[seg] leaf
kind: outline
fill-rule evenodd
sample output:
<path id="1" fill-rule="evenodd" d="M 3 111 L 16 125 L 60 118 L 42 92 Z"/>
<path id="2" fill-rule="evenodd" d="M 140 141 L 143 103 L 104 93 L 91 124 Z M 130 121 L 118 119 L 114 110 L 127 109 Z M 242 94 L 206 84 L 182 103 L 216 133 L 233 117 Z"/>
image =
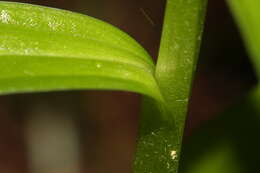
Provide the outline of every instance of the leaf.
<path id="1" fill-rule="evenodd" d="M 260 21 L 259 23 L 260 15 L 259 11 L 260 9 L 260 1 L 258 0 L 227 0 L 227 1 L 234 16 L 238 24 L 243 37 L 245 42 L 245 44 L 249 52 L 255 68 L 258 78 L 260 78 Z"/>
<path id="2" fill-rule="evenodd" d="M 102 89 L 125 90 L 145 94 L 158 100 L 162 100 L 157 84 L 154 78 L 154 65 L 152 60 L 146 51 L 135 41 L 128 35 L 116 28 L 106 23 L 88 16 L 74 13 L 67 11 L 26 4 L 6 2 L 0 2 L 0 75 L 0 94 L 61 90 L 74 89 Z"/>

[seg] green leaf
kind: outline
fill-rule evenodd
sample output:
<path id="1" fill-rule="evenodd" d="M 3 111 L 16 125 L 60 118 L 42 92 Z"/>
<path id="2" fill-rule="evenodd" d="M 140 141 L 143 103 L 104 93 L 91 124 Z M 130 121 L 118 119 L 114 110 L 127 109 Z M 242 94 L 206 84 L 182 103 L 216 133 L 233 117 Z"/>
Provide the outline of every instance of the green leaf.
<path id="1" fill-rule="evenodd" d="M 162 100 L 157 84 L 154 78 L 154 65 L 148 53 L 135 41 L 128 35 L 116 28 L 106 23 L 91 17 L 62 10 L 55 9 L 26 4 L 4 2 L 0 2 L 0 75 L 0 94 L 61 90 L 74 89 L 102 89 L 125 90 L 145 94 L 158 100 Z"/>
<path id="2" fill-rule="evenodd" d="M 227 0 L 228 3 L 239 26 L 247 48 L 251 56 L 253 63 L 252 63 L 254 66 L 257 73 L 258 78 L 260 78 L 260 21 L 259 23 L 260 15 L 259 11 L 260 9 L 260 1 L 258 0 Z"/>

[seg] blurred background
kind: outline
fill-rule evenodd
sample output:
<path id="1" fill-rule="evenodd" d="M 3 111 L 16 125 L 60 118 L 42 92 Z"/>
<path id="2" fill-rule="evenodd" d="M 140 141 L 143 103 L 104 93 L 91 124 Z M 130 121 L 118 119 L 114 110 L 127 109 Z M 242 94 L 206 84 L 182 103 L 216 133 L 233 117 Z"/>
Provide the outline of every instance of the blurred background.
<path id="1" fill-rule="evenodd" d="M 62 92 L 0 96 L 0 172 L 7 173 L 98 173 L 130 173 L 136 139 L 141 96 L 131 93 L 116 91 L 70 91 Z M 256 79 L 237 28 L 224 0 L 209 1 L 205 27 L 198 67 L 194 82 L 185 131 L 185 142 L 189 140 L 198 129 L 209 120 L 215 118 L 227 108 L 236 103 L 256 84 Z M 20 2 L 36 4 L 65 9 L 86 14 L 106 21 L 120 28 L 128 33 L 144 46 L 156 61 L 160 39 L 165 0 L 155 1 L 145 0 L 28 0 L 20 0 Z"/>

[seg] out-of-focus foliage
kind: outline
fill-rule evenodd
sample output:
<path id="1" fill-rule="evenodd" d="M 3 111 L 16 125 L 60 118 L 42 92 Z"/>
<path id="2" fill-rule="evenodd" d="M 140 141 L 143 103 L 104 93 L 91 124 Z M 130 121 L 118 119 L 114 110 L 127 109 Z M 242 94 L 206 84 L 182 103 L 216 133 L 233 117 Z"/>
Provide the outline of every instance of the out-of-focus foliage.
<path id="1" fill-rule="evenodd" d="M 251 56 L 252 61 L 257 73 L 259 79 L 260 73 L 260 21 L 259 23 L 260 15 L 259 11 L 260 9 L 260 1 L 256 0 L 228 0 L 227 2 L 229 3 L 231 11 L 232 11 L 235 18 L 240 29 L 242 35 L 244 39 L 245 44 Z"/>
<path id="2" fill-rule="evenodd" d="M 184 147 L 184 154 L 181 167 L 181 172 L 184 173 L 209 173 L 207 172 L 216 173 L 220 172 L 223 173 L 233 172 L 240 173 L 252 173 L 258 170 L 260 160 L 258 156 L 260 152 L 259 148 L 260 142 L 258 133 L 260 129 L 260 111 L 259 107 L 260 101 L 260 89 L 259 84 L 249 94 L 238 103 L 221 115 L 216 119 L 210 121 L 197 132 Z M 256 0 L 227 0 L 228 3 L 237 23 L 249 53 L 257 75 L 259 80 L 260 72 L 260 25 L 259 21 L 260 17 L 260 1 Z"/>

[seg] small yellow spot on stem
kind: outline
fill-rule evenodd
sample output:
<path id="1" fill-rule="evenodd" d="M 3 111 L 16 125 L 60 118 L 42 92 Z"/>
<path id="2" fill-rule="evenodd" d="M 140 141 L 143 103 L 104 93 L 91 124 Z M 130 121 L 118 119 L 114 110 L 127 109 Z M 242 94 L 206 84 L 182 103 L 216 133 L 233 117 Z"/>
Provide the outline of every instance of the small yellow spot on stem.
<path id="1" fill-rule="evenodd" d="M 177 152 L 174 150 L 173 149 L 170 153 L 171 156 L 174 161 L 177 157 Z"/>

